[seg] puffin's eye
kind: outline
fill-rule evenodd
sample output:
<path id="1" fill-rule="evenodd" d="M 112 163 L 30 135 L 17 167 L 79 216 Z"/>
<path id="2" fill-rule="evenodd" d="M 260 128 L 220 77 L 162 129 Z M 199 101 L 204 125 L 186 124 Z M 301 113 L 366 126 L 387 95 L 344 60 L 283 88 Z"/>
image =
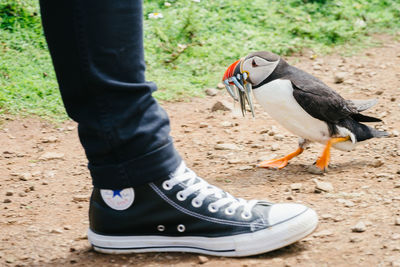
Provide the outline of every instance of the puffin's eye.
<path id="1" fill-rule="evenodd" d="M 255 59 L 253 59 L 252 62 L 252 67 L 258 67 L 258 66 L 255 61 Z"/>

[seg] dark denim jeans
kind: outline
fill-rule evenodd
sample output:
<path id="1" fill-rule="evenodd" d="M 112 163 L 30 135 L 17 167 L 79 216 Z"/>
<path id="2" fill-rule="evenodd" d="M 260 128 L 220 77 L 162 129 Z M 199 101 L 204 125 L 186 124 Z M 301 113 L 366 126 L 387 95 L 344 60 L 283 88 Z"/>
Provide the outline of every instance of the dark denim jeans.
<path id="1" fill-rule="evenodd" d="M 165 177 L 176 169 L 181 161 L 169 134 L 170 129 L 168 116 L 151 95 L 156 89 L 156 84 L 145 81 L 145 67 L 143 45 L 142 1 L 136 0 L 40 0 L 43 27 L 54 66 L 63 101 L 69 116 L 79 124 L 78 129 L 80 140 L 85 150 L 94 186 L 100 188 L 117 189 L 140 185 Z"/>

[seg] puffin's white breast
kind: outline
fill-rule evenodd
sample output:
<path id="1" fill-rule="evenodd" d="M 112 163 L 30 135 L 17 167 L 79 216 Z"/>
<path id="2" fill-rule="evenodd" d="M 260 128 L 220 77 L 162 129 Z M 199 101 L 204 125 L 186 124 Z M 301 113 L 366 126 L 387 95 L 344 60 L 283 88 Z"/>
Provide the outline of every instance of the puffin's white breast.
<path id="1" fill-rule="evenodd" d="M 293 90 L 291 82 L 288 80 L 277 79 L 266 84 L 258 88 L 253 90 L 254 95 L 258 102 L 271 117 L 277 121 L 288 130 L 294 134 L 309 140 L 323 143 L 327 142 L 330 138 L 328 127 L 326 123 L 313 117 L 304 110 L 297 102 L 293 95 Z"/>

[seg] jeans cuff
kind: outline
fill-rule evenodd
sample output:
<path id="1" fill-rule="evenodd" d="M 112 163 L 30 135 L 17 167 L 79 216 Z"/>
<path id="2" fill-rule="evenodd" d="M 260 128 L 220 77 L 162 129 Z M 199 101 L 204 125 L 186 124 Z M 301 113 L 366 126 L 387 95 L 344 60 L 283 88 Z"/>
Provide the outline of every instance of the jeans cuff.
<path id="1" fill-rule="evenodd" d="M 117 164 L 102 166 L 94 166 L 89 163 L 88 167 L 92 177 L 94 187 L 104 189 L 119 189 L 138 186 L 155 181 L 162 178 L 165 178 L 177 169 L 182 160 L 175 148 L 172 141 L 156 150 L 136 158 Z"/>

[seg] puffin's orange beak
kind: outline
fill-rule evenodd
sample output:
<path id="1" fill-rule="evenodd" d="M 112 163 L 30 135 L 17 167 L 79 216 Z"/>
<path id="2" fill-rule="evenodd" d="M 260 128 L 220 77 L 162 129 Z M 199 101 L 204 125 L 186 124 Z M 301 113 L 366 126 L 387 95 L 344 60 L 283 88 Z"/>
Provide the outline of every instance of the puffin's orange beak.
<path id="1" fill-rule="evenodd" d="M 222 80 L 228 92 L 234 100 L 239 102 L 242 111 L 243 117 L 246 112 L 246 101 L 250 107 L 253 116 L 254 118 L 254 109 L 251 92 L 252 91 L 252 87 L 250 83 L 246 81 L 248 77 L 248 72 L 241 72 L 241 64 L 242 60 L 237 60 L 232 64 L 228 67 L 223 76 Z"/>

